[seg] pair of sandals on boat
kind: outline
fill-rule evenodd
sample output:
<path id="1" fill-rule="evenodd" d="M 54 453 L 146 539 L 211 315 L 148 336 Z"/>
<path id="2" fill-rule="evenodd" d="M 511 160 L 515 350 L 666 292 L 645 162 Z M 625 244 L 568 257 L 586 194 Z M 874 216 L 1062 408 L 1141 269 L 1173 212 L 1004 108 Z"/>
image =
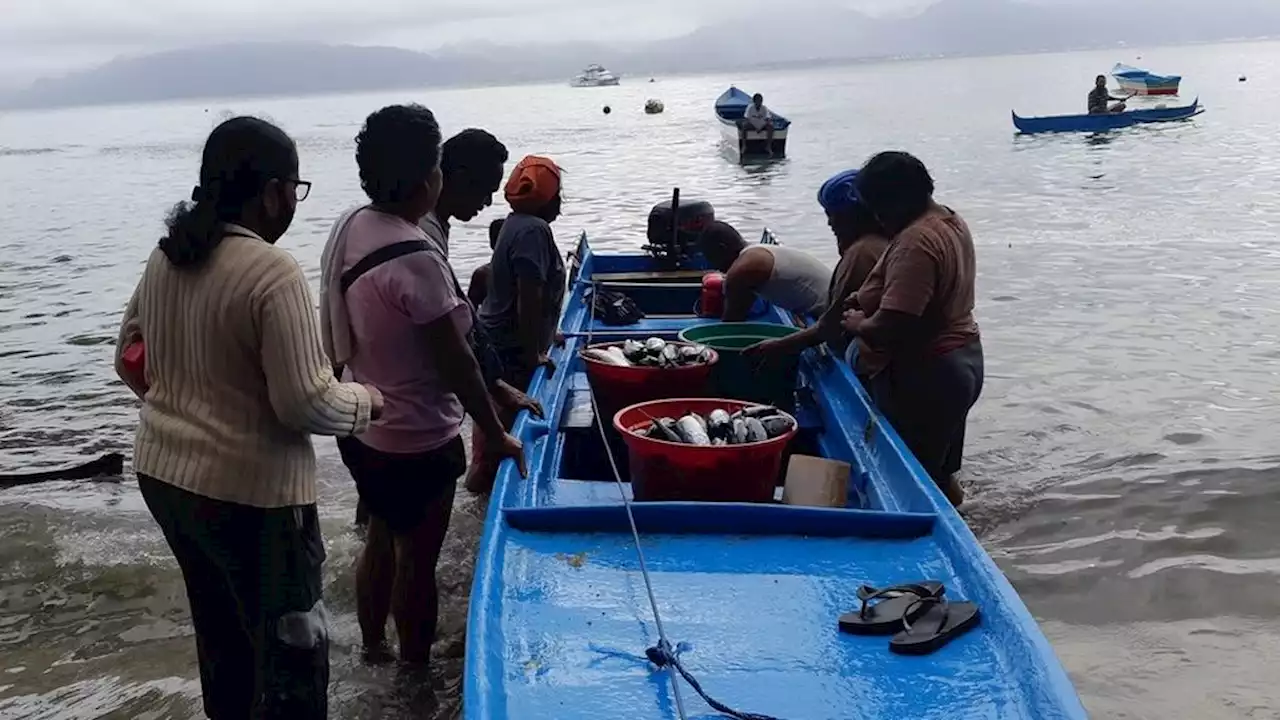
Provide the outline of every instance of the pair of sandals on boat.
<path id="1" fill-rule="evenodd" d="M 942 583 L 934 580 L 881 588 L 862 585 L 856 594 L 861 602 L 859 610 L 842 615 L 839 619 L 840 631 L 857 635 L 893 635 L 888 645 L 892 652 L 907 655 L 926 655 L 936 651 L 978 624 L 980 617 L 979 610 L 975 603 L 963 601 L 950 602 L 944 597 L 945 589 Z"/>

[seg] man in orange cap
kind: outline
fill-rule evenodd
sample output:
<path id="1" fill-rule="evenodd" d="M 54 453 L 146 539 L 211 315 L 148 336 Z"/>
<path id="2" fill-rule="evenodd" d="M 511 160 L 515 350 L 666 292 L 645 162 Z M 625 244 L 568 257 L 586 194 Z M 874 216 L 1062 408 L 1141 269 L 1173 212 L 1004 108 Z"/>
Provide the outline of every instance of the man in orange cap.
<path id="1" fill-rule="evenodd" d="M 561 212 L 561 168 L 549 158 L 528 155 L 515 166 L 505 187 L 504 194 L 512 211 L 503 224 L 494 251 L 490 269 L 489 291 L 479 312 L 480 319 L 503 360 L 507 384 L 526 390 L 536 369 L 543 366 L 555 371 L 547 353 L 554 341 L 566 289 L 566 268 L 551 227 Z M 497 463 L 477 455 L 468 473 L 467 488 L 473 492 L 489 492 L 497 470 Z M 509 429 L 516 413 L 503 411 L 503 419 Z M 479 433 L 472 435 L 478 447 L 483 444 L 483 437 Z"/>

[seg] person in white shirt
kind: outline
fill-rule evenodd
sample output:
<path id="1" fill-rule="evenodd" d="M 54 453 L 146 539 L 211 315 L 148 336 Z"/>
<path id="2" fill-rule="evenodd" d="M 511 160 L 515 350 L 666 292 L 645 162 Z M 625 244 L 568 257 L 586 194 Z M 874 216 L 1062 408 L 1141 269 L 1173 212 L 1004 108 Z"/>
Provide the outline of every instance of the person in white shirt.
<path id="1" fill-rule="evenodd" d="M 741 126 L 743 133 L 741 142 L 743 146 L 741 149 L 745 150 L 746 136 L 745 130 L 765 131 L 767 137 L 767 144 L 769 155 L 773 155 L 772 149 L 774 136 L 774 126 L 772 113 L 763 103 L 763 95 L 758 93 L 753 96 L 752 101 L 745 110 Z"/>

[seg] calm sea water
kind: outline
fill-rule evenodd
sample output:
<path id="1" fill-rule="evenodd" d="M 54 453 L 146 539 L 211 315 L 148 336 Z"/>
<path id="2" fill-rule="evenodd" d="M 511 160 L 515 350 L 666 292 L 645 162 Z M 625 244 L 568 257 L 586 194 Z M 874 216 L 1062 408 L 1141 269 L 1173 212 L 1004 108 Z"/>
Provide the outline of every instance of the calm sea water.
<path id="1" fill-rule="evenodd" d="M 1143 51 L 1141 63 L 1187 76 L 1184 98 L 1198 92 L 1210 111 L 1193 122 L 1096 136 L 1014 138 L 1008 115 L 1080 112 L 1094 75 L 1137 51 L 879 64 L 733 76 L 631 79 L 617 89 L 577 90 L 556 86 L 404 92 L 297 99 L 239 100 L 0 114 L 0 473 L 38 469 L 130 447 L 137 409 L 110 369 L 117 319 L 170 204 L 189 195 L 204 135 L 227 113 L 258 113 L 282 123 L 300 143 L 303 176 L 316 184 L 283 243 L 315 279 L 320 250 L 334 216 L 360 199 L 352 141 L 365 114 L 391 102 L 419 101 L 434 109 L 448 132 L 479 125 L 496 133 L 513 152 L 551 154 L 567 168 L 566 216 L 556 225 L 564 248 L 581 229 L 609 250 L 641 244 L 647 210 L 677 186 L 750 234 L 770 226 L 783 241 L 834 259 L 834 246 L 813 196 L 822 179 L 884 148 L 908 148 L 933 168 L 942 200 L 964 214 L 976 232 L 979 251 L 979 313 L 988 355 L 988 382 L 969 434 L 967 517 L 1041 622 L 1096 718 L 1271 718 L 1280 712 L 1274 649 L 1280 641 L 1279 551 L 1280 453 L 1274 441 L 1280 391 L 1280 145 L 1274 141 L 1280 45 L 1229 45 Z M 0 492 L 0 718 L 185 718 L 198 716 L 198 683 L 181 577 L 131 481 L 123 484 L 62 483 Z M 333 717 L 416 717 L 407 678 L 357 662 L 352 571 L 354 490 L 326 440 L 320 440 L 329 602 L 335 611 Z M 743 169 L 722 157 L 709 103 L 731 82 L 765 93 L 768 104 L 796 121 L 787 162 Z M 483 506 L 460 497 L 442 574 L 447 596 L 440 662 L 432 680 L 441 719 L 457 715 L 466 592 Z M 452 255 L 463 277 L 488 254 L 485 229 L 497 208 L 456 231 Z M 648 117 L 640 111 L 647 96 L 664 100 L 667 113 Z"/>

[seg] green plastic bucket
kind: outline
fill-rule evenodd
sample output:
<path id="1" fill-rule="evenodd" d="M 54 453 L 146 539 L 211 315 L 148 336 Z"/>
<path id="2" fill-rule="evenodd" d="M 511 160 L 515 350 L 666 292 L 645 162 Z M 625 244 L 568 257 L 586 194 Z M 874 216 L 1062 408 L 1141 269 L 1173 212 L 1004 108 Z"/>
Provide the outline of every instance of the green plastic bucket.
<path id="1" fill-rule="evenodd" d="M 707 345 L 719 354 L 719 360 L 712 369 L 711 380 L 717 396 L 775 406 L 786 411 L 794 410 L 798 375 L 799 355 L 777 356 L 768 359 L 743 357 L 741 350 L 764 340 L 782 338 L 797 332 L 798 328 L 779 324 L 742 322 L 738 323 L 713 323 L 687 328 L 679 333 L 679 340 Z"/>

